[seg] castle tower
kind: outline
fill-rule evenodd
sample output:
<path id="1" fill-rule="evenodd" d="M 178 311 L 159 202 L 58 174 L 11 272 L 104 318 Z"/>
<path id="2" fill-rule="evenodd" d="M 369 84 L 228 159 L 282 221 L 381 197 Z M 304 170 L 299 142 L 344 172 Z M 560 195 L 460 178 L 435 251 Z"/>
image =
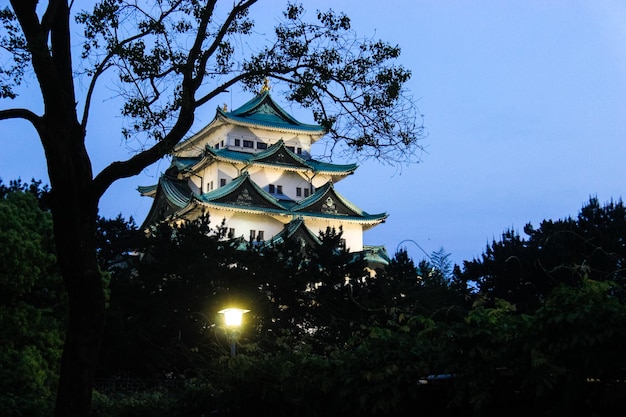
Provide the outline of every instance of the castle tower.
<path id="1" fill-rule="evenodd" d="M 215 225 L 225 220 L 229 238 L 241 238 L 257 242 L 269 242 L 297 236 L 308 236 L 309 243 L 329 227 L 342 228 L 346 246 L 352 252 L 364 251 L 363 232 L 385 221 L 387 213 L 370 214 L 357 207 L 335 189 L 334 184 L 355 172 L 357 164 L 339 165 L 324 162 L 311 158 L 311 146 L 326 134 L 321 126 L 301 123 L 279 106 L 272 98 L 267 83 L 257 95 L 239 108 L 229 112 L 225 108 L 218 108 L 213 121 L 195 135 L 179 144 L 173 151 L 171 164 L 156 185 L 137 188 L 142 195 L 155 198 L 153 204 L 143 224 L 144 228 L 162 221 L 174 222 L 197 217 L 207 211 Z"/>

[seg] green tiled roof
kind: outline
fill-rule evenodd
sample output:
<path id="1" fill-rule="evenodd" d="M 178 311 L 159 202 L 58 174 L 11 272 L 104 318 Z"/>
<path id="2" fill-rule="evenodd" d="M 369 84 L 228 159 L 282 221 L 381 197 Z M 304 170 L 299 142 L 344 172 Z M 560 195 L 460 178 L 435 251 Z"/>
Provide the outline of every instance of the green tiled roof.
<path id="1" fill-rule="evenodd" d="M 186 180 L 176 180 L 165 175 L 163 175 L 159 180 L 158 184 L 147 186 L 139 186 L 137 189 L 143 196 L 153 196 L 157 191 L 160 186 L 166 198 L 171 204 L 180 208 L 185 207 L 189 202 L 192 196 L 192 192 L 187 185 Z"/>
<path id="2" fill-rule="evenodd" d="M 311 166 L 315 172 L 326 173 L 324 174 L 348 173 L 352 173 L 358 168 L 358 164 L 334 164 L 316 160 L 312 159 L 307 160 L 307 164 Z"/>
<path id="3" fill-rule="evenodd" d="M 226 148 L 216 149 L 207 145 L 206 150 L 207 154 L 222 160 L 226 160 L 230 162 L 241 163 L 248 164 L 253 154 L 245 152 L 231 150 Z"/>
<path id="4" fill-rule="evenodd" d="M 352 174 L 357 168 L 358 164 L 334 164 L 320 161 L 313 159 L 305 159 L 286 148 L 282 140 L 263 151 L 255 154 L 247 152 L 236 151 L 226 148 L 217 149 L 207 146 L 206 152 L 216 158 L 228 162 L 247 164 L 252 164 L 256 163 L 264 165 L 268 165 L 285 168 L 286 165 L 270 161 L 270 156 L 274 155 L 280 150 L 286 152 L 295 163 L 288 165 L 295 170 L 309 170 L 314 172 L 333 175 L 342 174 Z M 183 160 L 192 160 L 195 158 L 180 158 Z M 186 162 L 182 161 L 177 163 L 181 165 Z M 194 165 L 190 161 L 188 166 Z"/>
<path id="5" fill-rule="evenodd" d="M 386 265 L 390 264 L 390 258 L 384 245 L 376 246 L 372 246 L 364 245 L 362 253 L 366 261 L 373 264 Z"/>
<path id="6" fill-rule="evenodd" d="M 229 206 L 238 205 L 231 202 L 223 201 L 226 197 L 238 193 L 240 189 L 247 187 L 252 189 L 263 204 L 262 206 L 256 206 L 251 203 L 251 205 L 246 207 L 263 209 L 265 211 L 270 210 L 278 212 L 283 212 L 286 208 L 274 197 L 265 191 L 250 179 L 248 172 L 244 172 L 243 174 L 224 186 L 210 192 L 203 194 L 199 197 L 199 200 L 206 203 L 211 203 L 219 205 Z"/>
<path id="7" fill-rule="evenodd" d="M 279 200 L 264 190 L 252 181 L 248 173 L 244 172 L 241 176 L 227 184 L 212 191 L 198 196 L 192 194 L 185 181 L 180 181 L 166 176 L 162 176 L 159 183 L 164 196 L 171 205 L 178 208 L 184 212 L 191 210 L 194 205 L 199 204 L 224 209 L 261 213 L 279 214 L 302 218 L 315 218 L 338 219 L 342 221 L 364 223 L 370 224 L 385 221 L 387 213 L 375 214 L 369 214 L 360 209 L 336 192 L 330 182 L 323 186 L 310 196 L 298 202 L 285 200 Z"/>
<path id="8" fill-rule="evenodd" d="M 145 186 L 138 186 L 137 189 L 139 193 L 143 196 L 147 196 L 152 195 L 156 192 L 158 185 L 159 184 L 153 184 L 155 185 Z"/>
<path id="9" fill-rule="evenodd" d="M 192 196 L 192 192 L 188 187 L 186 181 L 182 181 L 174 180 L 170 179 L 165 176 L 162 176 L 159 182 L 159 184 L 162 188 L 168 200 L 175 206 L 182 208 L 186 206 L 189 202 Z"/>
<path id="10" fill-rule="evenodd" d="M 387 213 L 375 214 L 372 215 L 365 212 L 352 203 L 335 190 L 332 183 L 328 182 L 314 193 L 310 196 L 300 201 L 298 205 L 291 209 L 295 212 L 313 212 L 322 217 L 329 217 L 334 218 L 343 216 L 346 218 L 357 218 L 374 220 L 379 219 L 383 220 L 387 217 Z M 334 207 L 329 206 L 324 209 L 325 205 L 330 199 L 334 205 Z M 319 214 L 317 207 L 321 207 Z"/>
<path id="11" fill-rule="evenodd" d="M 312 170 L 312 167 L 302 158 L 285 147 L 284 141 L 281 139 L 266 150 L 253 155 L 251 159 L 252 162 L 261 164 L 276 165 L 283 167 L 288 167 L 299 168 L 307 170 Z"/>
<path id="12" fill-rule="evenodd" d="M 258 94 L 252 99 L 240 107 L 230 112 L 226 112 L 220 108 L 217 109 L 217 117 L 221 117 L 243 125 L 260 126 L 268 128 L 284 130 L 295 130 L 315 134 L 325 134 L 324 130 L 322 126 L 302 123 L 297 120 L 278 105 L 271 97 L 268 90 Z"/>
<path id="13" fill-rule="evenodd" d="M 193 193 L 189 188 L 186 180 L 177 180 L 167 175 L 162 175 L 159 180 L 158 184 L 150 186 L 141 186 L 137 188 L 143 195 L 153 197 L 154 201 L 141 227 L 142 229 L 146 229 L 153 225 L 165 220 L 169 216 L 178 212 L 188 206 L 191 202 Z"/>
<path id="14" fill-rule="evenodd" d="M 314 233 L 304 224 L 304 220 L 300 217 L 299 217 L 286 224 L 285 227 L 268 242 L 268 245 L 277 244 L 283 243 L 291 238 L 298 232 L 302 233 L 308 239 L 316 244 L 320 245 L 321 241 L 318 236 Z"/>
<path id="15" fill-rule="evenodd" d="M 171 166 L 175 166 L 176 167 L 181 171 L 188 169 L 199 162 L 201 159 L 201 157 L 176 157 L 176 156 L 172 158 Z"/>

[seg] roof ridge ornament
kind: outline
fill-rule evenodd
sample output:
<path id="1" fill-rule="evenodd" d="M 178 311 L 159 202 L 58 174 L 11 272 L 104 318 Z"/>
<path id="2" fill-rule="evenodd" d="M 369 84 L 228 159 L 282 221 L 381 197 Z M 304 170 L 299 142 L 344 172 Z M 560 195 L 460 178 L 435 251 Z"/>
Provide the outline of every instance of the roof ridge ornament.
<path id="1" fill-rule="evenodd" d="M 271 88 L 269 84 L 269 79 L 266 77 L 265 76 L 263 83 L 263 84 L 260 90 L 260 94 L 267 92 L 269 92 Z"/>

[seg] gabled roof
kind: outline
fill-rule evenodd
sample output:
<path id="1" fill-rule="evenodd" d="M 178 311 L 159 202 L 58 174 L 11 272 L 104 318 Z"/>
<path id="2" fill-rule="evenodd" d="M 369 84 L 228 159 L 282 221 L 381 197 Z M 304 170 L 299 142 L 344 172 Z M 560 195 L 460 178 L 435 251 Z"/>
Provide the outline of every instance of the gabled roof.
<path id="1" fill-rule="evenodd" d="M 247 172 L 244 173 L 228 184 L 213 191 L 201 195 L 198 199 L 200 202 L 215 205 L 232 208 L 241 208 L 255 211 L 259 210 L 263 211 L 280 212 L 284 212 L 285 208 L 278 200 L 254 183 Z"/>
<path id="2" fill-rule="evenodd" d="M 202 160 L 202 157 L 183 157 L 173 156 L 172 161 L 170 167 L 176 167 L 180 171 L 184 171 L 189 169 L 195 165 Z"/>
<path id="3" fill-rule="evenodd" d="M 340 217 L 376 221 L 382 221 L 388 217 L 387 213 L 375 214 L 368 214 L 349 201 L 334 189 L 332 182 L 328 182 L 314 193 L 310 196 L 302 200 L 290 210 L 295 213 L 309 213 L 324 217 Z"/>
<path id="4" fill-rule="evenodd" d="M 303 159 L 285 147 L 285 142 L 281 139 L 264 151 L 253 155 L 250 161 L 257 164 L 265 165 L 280 166 L 284 168 L 299 168 L 305 170 L 313 170 L 312 166 L 310 165 Z"/>
<path id="5" fill-rule="evenodd" d="M 255 164 L 294 171 L 310 171 L 317 173 L 331 175 L 350 175 L 358 168 L 358 164 L 334 164 L 320 161 L 313 159 L 305 159 L 291 151 L 285 146 L 284 141 L 280 140 L 265 150 L 256 154 L 223 148 L 218 149 L 208 146 L 205 149 L 206 156 L 225 162 L 249 165 Z M 197 158 L 174 158 L 173 163 L 175 160 L 178 166 L 189 168 L 202 159 Z"/>
<path id="6" fill-rule="evenodd" d="M 309 136 L 314 142 L 326 134 L 324 128 L 318 125 L 302 123 L 289 114 L 272 99 L 268 89 L 264 89 L 249 101 L 240 107 L 230 112 L 221 107 L 217 108 L 215 116 L 211 122 L 194 135 L 175 146 L 174 153 L 192 149 L 200 141 L 204 140 L 207 134 L 220 126 L 227 125 L 239 126 L 247 128 L 258 128 L 285 133 L 290 133 Z"/>
<path id="7" fill-rule="evenodd" d="M 304 199 L 299 202 L 278 200 L 253 182 L 246 171 L 241 176 L 225 186 L 195 198 L 189 202 L 191 206 L 197 202 L 204 206 L 253 213 L 280 214 L 301 217 L 315 218 L 338 219 L 342 221 L 355 222 L 370 226 L 382 222 L 389 216 L 385 213 L 377 214 L 368 214 L 350 202 L 335 190 L 331 181 L 319 189 L 309 197 Z M 183 211 L 191 210 L 190 206 Z"/>
<path id="8" fill-rule="evenodd" d="M 217 149 L 210 146 L 206 146 L 205 151 L 206 155 L 218 160 L 231 163 L 239 163 L 247 165 L 254 164 L 275 167 L 282 169 L 290 170 L 311 171 L 315 169 L 310 165 L 305 160 L 286 148 L 283 140 L 278 141 L 267 149 L 258 153 L 253 153 L 237 151 L 226 148 Z"/>
<path id="9" fill-rule="evenodd" d="M 368 214 L 350 202 L 335 190 L 331 182 L 318 189 L 315 193 L 299 202 L 279 200 L 264 190 L 252 181 L 248 173 L 244 172 L 241 176 L 227 184 L 210 192 L 198 196 L 193 194 L 186 180 L 177 180 L 165 175 L 161 177 L 158 186 L 144 187 L 138 187 L 147 195 L 156 196 L 157 201 L 153 206 L 146 222 L 153 222 L 161 220 L 170 215 L 178 216 L 188 214 L 203 207 L 230 210 L 249 213 L 285 215 L 300 218 L 314 218 L 337 219 L 349 222 L 356 222 L 370 227 L 385 220 L 389 216 L 385 213 L 377 214 Z"/>
<path id="10" fill-rule="evenodd" d="M 279 244 L 292 239 L 301 239 L 308 245 L 321 245 L 321 241 L 318 236 L 309 229 L 305 224 L 303 218 L 300 217 L 293 220 L 284 226 L 283 230 L 274 236 L 268 243 L 268 245 L 272 245 Z"/>
<path id="11" fill-rule="evenodd" d="M 388 265 L 391 260 L 388 254 L 384 245 L 372 246 L 364 245 L 362 253 L 365 261 L 372 265 Z"/>
<path id="12" fill-rule="evenodd" d="M 261 127 L 274 130 L 303 132 L 308 134 L 321 135 L 326 134 L 322 126 L 302 123 L 297 120 L 278 105 L 272 98 L 268 90 L 264 90 L 258 94 L 252 99 L 240 107 L 230 112 L 225 111 L 218 107 L 216 117 L 227 120 L 237 125 L 249 127 Z"/>
<path id="13" fill-rule="evenodd" d="M 138 189 L 142 195 L 154 197 L 154 201 L 147 216 L 142 225 L 142 228 L 146 228 L 163 220 L 167 217 L 178 212 L 178 211 L 187 206 L 192 199 L 192 192 L 189 188 L 186 180 L 177 180 L 166 175 L 162 175 L 159 180 L 158 184 L 150 186 L 140 186 Z"/>

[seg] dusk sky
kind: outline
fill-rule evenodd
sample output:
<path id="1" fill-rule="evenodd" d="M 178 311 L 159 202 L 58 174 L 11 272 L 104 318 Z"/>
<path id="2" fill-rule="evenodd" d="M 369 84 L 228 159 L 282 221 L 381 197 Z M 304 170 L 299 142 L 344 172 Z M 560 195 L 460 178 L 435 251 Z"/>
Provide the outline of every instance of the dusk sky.
<path id="1" fill-rule="evenodd" d="M 372 161 L 361 163 L 355 174 L 336 185 L 338 190 L 368 213 L 389 212 L 389 220 L 365 233 L 365 244 L 384 244 L 391 255 L 401 243 L 416 261 L 425 257 L 420 248 L 429 253 L 443 247 L 456 264 L 479 256 L 490 242 L 509 228 L 521 232 L 527 222 L 537 226 L 541 220 L 574 216 L 591 195 L 603 202 L 624 197 L 626 178 L 626 1 L 585 1 L 533 0 L 517 1 L 416 1 L 304 1 L 311 14 L 316 8 L 342 10 L 351 17 L 354 29 L 362 36 L 373 36 L 402 46 L 401 64 L 413 71 L 409 87 L 420 108 L 428 135 L 422 142 L 426 149 L 420 164 L 398 167 L 386 166 Z M 1 122 L 0 178 L 6 183 L 15 178 L 48 180 L 43 152 L 33 129 L 23 121 Z M 93 117 L 87 130 L 95 174 L 115 159 L 126 159 L 130 151 L 121 139 L 116 105 L 108 105 L 106 90 L 99 97 L 104 104 Z M 117 182 L 101 201 L 101 215 L 114 218 L 118 213 L 142 223 L 152 201 L 137 194 L 136 186 L 154 184 L 170 162 L 165 159 L 136 177 Z M 233 97 L 206 105 L 200 112 L 200 121 L 205 124 L 213 117 L 215 107 L 230 99 L 229 108 L 239 106 L 252 97 L 234 91 Z M 256 5 L 250 16 L 266 20 L 278 15 L 282 1 L 270 1 Z M 27 106 L 31 97 L 26 93 L 18 102 L 0 102 L 1 107 Z M 276 92 L 273 98 L 291 112 L 289 105 Z M 36 81 L 29 81 L 35 92 Z"/>

